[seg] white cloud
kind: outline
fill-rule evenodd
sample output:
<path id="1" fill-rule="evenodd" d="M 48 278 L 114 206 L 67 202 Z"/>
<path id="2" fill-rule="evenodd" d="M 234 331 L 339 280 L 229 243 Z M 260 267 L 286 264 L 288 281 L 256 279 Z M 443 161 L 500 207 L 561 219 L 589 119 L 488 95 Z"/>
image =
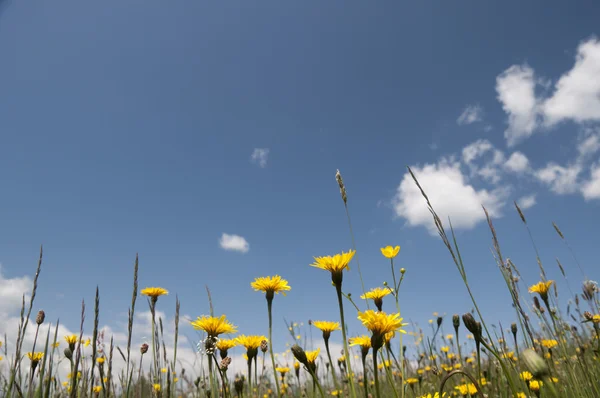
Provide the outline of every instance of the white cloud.
<path id="1" fill-rule="evenodd" d="M 444 222 L 450 216 L 453 226 L 457 229 L 470 229 L 486 218 L 481 206 L 484 205 L 492 216 L 500 216 L 508 191 L 505 187 L 490 191 L 483 189 L 478 190 L 469 183 L 461 171 L 459 163 L 448 160 L 443 160 L 436 164 L 427 164 L 422 167 L 413 167 L 412 169 L 435 209 Z M 406 173 L 397 189 L 393 202 L 395 214 L 405 219 L 410 226 L 425 226 L 431 234 L 435 234 L 436 230 L 425 201 L 409 173 Z"/>
<path id="2" fill-rule="evenodd" d="M 597 152 L 600 148 L 600 128 L 596 131 L 590 129 L 584 130 L 584 137 L 579 142 L 577 148 L 579 156 L 582 160 Z"/>
<path id="3" fill-rule="evenodd" d="M 271 151 L 267 148 L 255 148 L 251 156 L 251 162 L 257 164 L 262 168 L 266 167 L 269 153 Z"/>
<path id="4" fill-rule="evenodd" d="M 577 164 L 573 164 L 566 167 L 565 166 L 561 166 L 553 162 L 549 162 L 544 168 L 540 169 L 535 172 L 535 177 L 542 182 L 549 186 L 551 191 L 558 194 L 567 194 L 576 192 L 578 189 L 578 177 L 581 171 L 581 165 Z"/>
<path id="5" fill-rule="evenodd" d="M 504 164 L 505 169 L 514 173 L 521 174 L 529 169 L 529 161 L 527 157 L 521 152 L 517 151 L 517 152 L 512 153 L 508 160 Z"/>
<path id="6" fill-rule="evenodd" d="M 469 164 L 489 151 L 493 149 L 493 145 L 489 141 L 485 139 L 480 139 L 463 148 L 462 152 L 462 156 L 463 160 L 466 164 Z"/>
<path id="7" fill-rule="evenodd" d="M 526 65 L 513 65 L 498 76 L 496 80 L 496 90 L 498 94 L 498 99 L 502 104 L 504 110 L 508 115 L 508 127 L 504 134 L 507 141 L 508 146 L 513 146 L 523 139 L 532 135 L 537 125 L 537 111 L 538 105 L 535 93 L 535 81 L 533 69 Z"/>
<path id="8" fill-rule="evenodd" d="M 479 105 L 468 105 L 463 111 L 461 115 L 458 117 L 457 122 L 458 125 L 466 125 L 481 121 L 482 121 L 483 117 L 483 108 Z"/>
<path id="9" fill-rule="evenodd" d="M 233 251 L 237 251 L 243 253 L 247 253 L 249 250 L 249 244 L 244 237 L 237 235 L 233 234 L 229 234 L 223 233 L 219 241 L 220 247 L 225 250 Z"/>
<path id="10" fill-rule="evenodd" d="M 562 75 L 555 85 L 555 92 L 543 105 L 543 110 L 546 125 L 552 125 L 564 120 L 570 119 L 580 123 L 587 121 L 600 121 L 600 41 L 595 38 L 591 38 L 579 45 L 574 66 L 571 70 Z"/>
<path id="11" fill-rule="evenodd" d="M 520 208 L 524 210 L 532 207 L 537 203 L 536 201 L 536 197 L 535 193 L 530 195 L 524 196 L 517 200 L 517 204 L 518 204 Z"/>
<path id="12" fill-rule="evenodd" d="M 582 184 L 581 191 L 583 195 L 585 200 L 600 199 L 600 164 L 597 164 L 591 167 L 591 175 L 590 179 Z"/>

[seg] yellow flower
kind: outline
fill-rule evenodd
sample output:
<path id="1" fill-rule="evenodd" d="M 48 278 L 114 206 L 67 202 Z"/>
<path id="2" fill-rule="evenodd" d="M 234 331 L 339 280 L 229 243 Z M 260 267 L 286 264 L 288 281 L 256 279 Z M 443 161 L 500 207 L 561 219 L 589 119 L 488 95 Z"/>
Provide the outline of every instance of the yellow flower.
<path id="1" fill-rule="evenodd" d="M 69 345 L 76 344 L 78 339 L 78 336 L 74 334 L 71 334 L 73 335 L 63 337 L 65 340 Z"/>
<path id="2" fill-rule="evenodd" d="M 398 331 L 401 333 L 407 333 L 400 328 L 408 324 L 402 323 L 403 318 L 400 318 L 398 313 L 391 314 L 387 314 L 384 312 L 371 310 L 367 310 L 364 312 L 358 312 L 358 318 L 363 324 L 373 335 L 372 345 L 374 350 L 378 350 L 383 343 L 384 334 Z"/>
<path id="3" fill-rule="evenodd" d="M 543 382 L 539 380 L 530 380 L 529 383 L 529 389 L 535 392 L 539 391 L 541 386 L 543 385 Z"/>
<path id="4" fill-rule="evenodd" d="M 518 392 L 516 398 L 527 398 L 527 395 L 526 394 L 522 392 Z"/>
<path id="5" fill-rule="evenodd" d="M 102 387 L 100 386 L 94 386 L 93 388 L 93 392 L 97 394 L 98 394 L 102 391 Z"/>
<path id="6" fill-rule="evenodd" d="M 443 346 L 442 348 L 441 346 L 441 351 L 445 353 L 448 353 L 450 348 L 449 346 Z"/>
<path id="7" fill-rule="evenodd" d="M 161 390 L 161 385 L 159 384 L 155 384 L 154 383 L 153 388 L 155 392 L 160 392 Z"/>
<path id="8" fill-rule="evenodd" d="M 558 344 L 557 340 L 553 339 L 543 339 L 541 342 L 541 344 L 545 347 L 549 349 L 556 347 Z"/>
<path id="9" fill-rule="evenodd" d="M 524 371 L 520 373 L 520 378 L 525 381 L 529 381 L 533 379 L 533 375 L 528 371 Z"/>
<path id="10" fill-rule="evenodd" d="M 534 285 L 533 285 L 528 289 L 529 293 L 538 293 L 543 300 L 546 300 L 547 298 L 550 287 L 554 282 L 553 280 L 550 280 L 546 282 L 540 282 Z"/>
<path id="11" fill-rule="evenodd" d="M 288 367 L 276 367 L 276 371 L 280 373 L 281 373 L 282 379 L 285 375 L 285 374 L 289 372 L 290 370 L 290 368 Z"/>
<path id="12" fill-rule="evenodd" d="M 320 352 L 320 348 L 315 349 L 317 350 L 311 351 L 306 351 L 306 355 L 308 363 L 312 365 L 314 365 L 317 358 Z"/>
<path id="13" fill-rule="evenodd" d="M 97 363 L 100 364 L 104 364 L 105 360 L 105 357 L 98 357 L 97 359 Z"/>
<path id="14" fill-rule="evenodd" d="M 33 352 L 28 352 L 27 355 L 31 361 L 32 362 L 36 363 L 40 361 L 42 359 L 43 355 L 43 353 L 41 352 L 31 353 Z"/>
<path id="15" fill-rule="evenodd" d="M 178 377 L 174 377 L 173 380 L 174 383 L 177 383 L 179 379 Z"/>
<path id="16" fill-rule="evenodd" d="M 411 384 L 415 384 L 419 382 L 420 381 L 416 378 L 408 378 L 405 383 L 411 385 Z"/>
<path id="17" fill-rule="evenodd" d="M 300 363 L 296 361 L 294 363 L 294 369 L 297 370 L 300 368 Z"/>
<path id="18" fill-rule="evenodd" d="M 459 393 L 464 396 L 471 395 L 475 395 L 478 391 L 474 384 L 472 383 L 468 383 L 470 384 L 464 384 L 456 386 L 455 389 L 459 390 Z"/>
<path id="19" fill-rule="evenodd" d="M 333 256 L 315 257 L 315 261 L 311 266 L 323 269 L 331 272 L 332 276 L 332 281 L 337 285 L 341 284 L 342 276 L 342 272 L 344 269 L 349 270 L 349 264 L 355 254 L 355 250 L 351 250 L 347 253 L 337 254 Z"/>
<path id="20" fill-rule="evenodd" d="M 261 277 L 256 278 L 252 283 L 251 281 L 251 287 L 256 291 L 262 291 L 266 293 L 269 298 L 270 294 L 271 298 L 275 292 L 278 294 L 280 291 L 285 297 L 285 291 L 291 290 L 287 280 L 283 279 L 278 275 L 273 276 Z"/>
<path id="21" fill-rule="evenodd" d="M 452 340 L 454 336 L 455 335 L 449 334 L 447 334 L 446 337 L 447 340 Z"/>
<path id="22" fill-rule="evenodd" d="M 217 349 L 221 351 L 227 351 L 232 348 L 236 346 L 237 346 L 238 343 L 236 339 L 219 339 L 216 344 Z"/>
<path id="23" fill-rule="evenodd" d="M 392 289 L 388 288 L 382 288 L 378 287 L 372 289 L 359 297 L 362 299 L 372 299 L 380 312 L 381 310 L 383 297 L 384 297 L 392 293 Z"/>
<path id="24" fill-rule="evenodd" d="M 389 259 L 396 257 L 400 250 L 400 246 L 394 246 L 396 247 L 388 246 L 387 246 L 380 249 L 383 256 Z"/>
<path id="25" fill-rule="evenodd" d="M 429 393 L 421 396 L 418 398 L 440 398 L 439 392 L 435 392 L 434 394 Z M 442 395 L 442 397 L 446 397 L 446 393 L 444 392 Z"/>
<path id="26" fill-rule="evenodd" d="M 151 297 L 151 299 L 155 301 L 157 300 L 159 296 L 166 295 L 169 293 L 166 289 L 159 287 L 148 287 L 141 290 L 141 294 L 146 296 Z"/>
<path id="27" fill-rule="evenodd" d="M 53 343 L 53 347 L 55 348 L 59 347 L 60 343 L 60 341 L 56 341 L 58 342 Z"/>
<path id="28" fill-rule="evenodd" d="M 267 341 L 267 337 L 260 335 L 240 335 L 235 339 L 239 345 L 243 346 L 248 350 L 254 350 L 258 349 L 261 345 L 262 341 Z"/>
<path id="29" fill-rule="evenodd" d="M 596 324 L 600 323 L 600 314 L 594 314 L 592 318 L 592 322 Z"/>
<path id="30" fill-rule="evenodd" d="M 0 356 L 0 361 L 4 360 L 3 359 L 3 356 Z"/>
<path id="31" fill-rule="evenodd" d="M 167 371 L 167 368 L 161 368 L 161 373 L 167 373 L 168 369 Z"/>
<path id="32" fill-rule="evenodd" d="M 329 339 L 330 335 L 333 331 L 341 329 L 340 328 L 340 326 L 339 322 L 323 321 L 313 321 L 312 324 L 317 328 L 322 331 L 324 340 L 325 339 Z"/>
<path id="33" fill-rule="evenodd" d="M 196 321 L 192 321 L 191 324 L 196 330 L 201 330 L 205 331 L 208 335 L 212 337 L 216 337 L 221 334 L 226 334 L 233 333 L 237 332 L 237 327 L 232 324 L 226 319 L 225 315 L 221 315 L 219 318 L 211 316 L 206 316 L 198 317 Z"/>

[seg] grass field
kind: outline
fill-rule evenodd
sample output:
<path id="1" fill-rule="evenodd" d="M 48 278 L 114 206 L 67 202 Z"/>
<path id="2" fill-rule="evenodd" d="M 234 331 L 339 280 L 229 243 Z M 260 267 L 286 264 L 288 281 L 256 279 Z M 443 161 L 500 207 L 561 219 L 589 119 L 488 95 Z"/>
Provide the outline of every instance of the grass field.
<path id="1" fill-rule="evenodd" d="M 83 328 L 78 335 L 59 335 L 59 325 L 53 323 L 46 333 L 39 333 L 40 327 L 48 323 L 42 310 L 36 314 L 36 290 L 42 263 L 41 254 L 29 301 L 23 303 L 17 341 L 9 343 L 5 337 L 1 347 L 0 393 L 2 397 L 273 397 L 331 396 L 368 397 L 551 397 L 600 398 L 600 304 L 596 282 L 581 280 L 581 291 L 570 295 L 558 294 L 555 282 L 546 278 L 546 271 L 538 256 L 540 281 L 532 286 L 522 286 L 518 268 L 503 255 L 492 221 L 488 216 L 489 229 L 494 243 L 494 254 L 502 279 L 512 298 L 516 318 L 509 328 L 491 328 L 493 316 L 481 312 L 470 288 L 468 274 L 451 226 L 444 226 L 425 193 L 421 191 L 443 242 L 464 283 L 463 289 L 472 299 L 472 311 L 445 318 L 437 316 L 431 321 L 430 330 L 417 329 L 403 321 L 399 295 L 406 270 L 394 266 L 401 247 L 383 247 L 380 252 L 390 263 L 389 276 L 394 286 L 363 287 L 361 303 L 343 292 L 343 279 L 356 250 L 316 258 L 307 270 L 330 278 L 337 294 L 329 304 L 339 310 L 339 318 L 325 321 L 310 321 L 307 327 L 319 331 L 325 350 L 308 351 L 299 345 L 292 346 L 283 360 L 275 356 L 270 342 L 286 336 L 272 336 L 272 302 L 291 288 L 289 282 L 278 276 L 257 277 L 248 288 L 265 295 L 269 323 L 267 336 L 244 335 L 226 316 L 214 316 L 212 308 L 190 324 L 205 336 L 199 349 L 203 362 L 202 370 L 176 367 L 180 313 L 178 300 L 175 309 L 175 338 L 172 349 L 166 349 L 162 320 L 156 316 L 163 295 L 169 293 L 161 287 L 138 288 L 138 265 L 135 261 L 127 345 L 116 346 L 111 336 L 105 336 L 98 330 L 99 298 L 98 290 L 93 308 L 94 329 L 90 339 L 83 339 Z M 132 347 L 132 337 L 136 304 L 141 296 L 147 298 L 152 316 L 152 343 Z M 244 347 L 247 367 L 244 372 L 231 373 L 228 352 L 234 347 Z M 365 327 L 365 335 L 350 337 L 342 326 L 350 317 L 357 317 Z M 341 333 L 343 340 L 343 354 L 330 350 L 329 340 L 331 333 Z M 339 171 L 336 176 L 352 233 L 346 188 Z M 35 340 L 30 352 L 25 352 L 23 335 L 35 329 Z M 67 361 L 71 371 L 65 378 L 59 374 L 57 363 Z M 294 323 L 287 325 L 292 338 L 300 333 L 301 325 Z M 525 215 L 515 202 L 523 227 L 529 232 Z M 567 239 L 555 223 L 557 236 L 570 248 Z M 382 311 L 383 297 L 394 302 Z M 442 324 L 451 326 L 452 333 L 442 333 Z M 566 312 L 561 310 L 566 302 L 572 302 Z M 362 282 L 360 266 L 357 262 L 356 271 Z M 566 278 L 565 270 L 559 262 L 560 273 Z M 87 314 L 83 305 L 81 325 Z"/>

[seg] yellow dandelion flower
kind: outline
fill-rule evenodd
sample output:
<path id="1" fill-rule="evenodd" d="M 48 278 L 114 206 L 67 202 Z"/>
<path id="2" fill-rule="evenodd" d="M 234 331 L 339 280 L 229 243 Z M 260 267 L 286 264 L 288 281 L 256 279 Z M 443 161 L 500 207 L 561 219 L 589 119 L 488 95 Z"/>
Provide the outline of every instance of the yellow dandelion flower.
<path id="1" fill-rule="evenodd" d="M 419 379 L 415 378 L 410 378 L 406 379 L 405 383 L 410 385 L 415 384 L 419 382 Z"/>
<path id="2" fill-rule="evenodd" d="M 367 349 L 371 347 L 371 337 L 364 335 L 356 337 L 354 337 L 349 339 L 349 345 L 352 346 L 359 346 L 364 349 Z"/>
<path id="3" fill-rule="evenodd" d="M 196 321 L 192 321 L 191 324 L 196 330 L 201 330 L 205 331 L 208 335 L 212 337 L 216 337 L 221 334 L 228 334 L 237 332 L 237 327 L 232 324 L 227 320 L 225 315 L 221 315 L 219 318 L 211 316 L 206 316 L 198 317 Z"/>
<path id="4" fill-rule="evenodd" d="M 102 387 L 100 386 L 94 386 L 93 388 L 93 392 L 97 394 L 98 394 L 102 391 Z"/>
<path id="5" fill-rule="evenodd" d="M 291 290 L 291 288 L 288 284 L 288 281 L 282 278 L 278 275 L 274 275 L 276 276 L 258 277 L 251 283 L 251 287 L 256 291 L 262 291 L 267 294 L 267 298 L 271 297 L 272 298 L 274 294 L 278 294 L 280 291 L 285 297 L 285 292 Z"/>
<path id="6" fill-rule="evenodd" d="M 104 364 L 105 360 L 105 357 L 98 357 L 96 360 L 98 364 Z"/>
<path id="7" fill-rule="evenodd" d="M 556 347 L 558 345 L 558 341 L 554 339 L 543 339 L 541 342 L 541 344 L 545 347 L 549 349 Z"/>
<path id="8" fill-rule="evenodd" d="M 0 356 L 0 361 L 4 360 L 3 359 L 3 356 Z"/>
<path id="9" fill-rule="evenodd" d="M 312 324 L 318 329 L 322 331 L 324 340 L 325 339 L 329 339 L 331 333 L 336 330 L 340 330 L 340 326 L 339 322 L 323 321 L 313 321 Z"/>
<path id="10" fill-rule="evenodd" d="M 441 351 L 445 353 L 448 353 L 450 349 L 450 347 L 448 346 L 443 346 L 442 348 L 441 346 Z"/>
<path id="11" fill-rule="evenodd" d="M 377 287 L 372 289 L 359 297 L 362 299 L 372 299 L 379 311 L 381 311 L 382 303 L 383 298 L 393 292 L 391 288 L 383 288 Z"/>
<path id="12" fill-rule="evenodd" d="M 528 371 L 524 371 L 519 374 L 520 378 L 525 381 L 529 381 L 533 379 L 533 375 Z"/>
<path id="13" fill-rule="evenodd" d="M 475 395 L 478 391 L 474 384 L 472 383 L 467 383 L 469 384 L 464 384 L 456 386 L 457 387 L 454 388 L 458 390 L 460 395 L 464 396 L 471 395 L 471 396 Z"/>
<path id="14" fill-rule="evenodd" d="M 447 334 L 446 337 L 447 340 L 452 340 L 454 337 L 455 336 L 451 334 Z"/>
<path id="15" fill-rule="evenodd" d="M 331 272 L 332 277 L 332 281 L 336 286 L 341 285 L 343 276 L 342 271 L 345 269 L 350 271 L 349 264 L 355 254 L 355 250 L 351 250 L 347 253 L 342 252 L 342 253 L 332 256 L 314 257 L 315 262 L 309 265 L 314 267 L 329 271 Z"/>
<path id="16" fill-rule="evenodd" d="M 257 350 L 261 345 L 262 341 L 267 341 L 266 337 L 262 335 L 240 335 L 235 339 L 239 345 L 244 346 L 248 350 Z"/>
<path id="17" fill-rule="evenodd" d="M 543 382 L 539 380 L 530 380 L 528 385 L 530 390 L 535 392 L 539 391 L 541 387 L 543 384 Z"/>
<path id="18" fill-rule="evenodd" d="M 219 339 L 216 344 L 217 349 L 221 351 L 227 351 L 232 348 L 238 345 L 237 339 L 233 338 L 235 339 Z"/>
<path id="19" fill-rule="evenodd" d="M 320 348 L 315 349 L 317 350 L 312 351 L 308 351 L 304 352 L 306 353 L 307 360 L 309 364 L 314 365 L 317 358 L 320 352 Z"/>
<path id="20" fill-rule="evenodd" d="M 69 345 L 76 344 L 78 339 L 78 336 L 74 334 L 67 336 L 64 337 L 65 340 Z"/>
<path id="21" fill-rule="evenodd" d="M 288 367 L 276 367 L 276 371 L 280 373 L 283 379 L 284 375 L 290 371 L 290 368 Z"/>
<path id="22" fill-rule="evenodd" d="M 364 312 L 358 312 L 358 318 L 363 324 L 373 335 L 372 345 L 374 350 L 378 350 L 382 346 L 384 335 L 387 333 L 399 331 L 401 333 L 407 333 L 400 328 L 408 324 L 402 323 L 403 318 L 400 318 L 399 313 L 387 314 L 384 312 L 371 310 L 367 310 Z"/>
<path id="23" fill-rule="evenodd" d="M 592 322 L 596 324 L 600 323 L 600 314 L 594 314 L 592 318 Z"/>
<path id="24" fill-rule="evenodd" d="M 148 287 L 141 290 L 141 294 L 149 297 L 154 300 L 157 300 L 160 296 L 169 294 L 167 293 L 169 292 L 165 289 L 160 287 Z"/>
<path id="25" fill-rule="evenodd" d="M 155 392 L 160 392 L 161 390 L 161 385 L 159 384 L 155 384 L 154 383 L 153 388 Z"/>
<path id="26" fill-rule="evenodd" d="M 37 353 L 28 352 L 27 355 L 31 362 L 37 363 L 38 362 L 42 359 L 43 355 L 43 352 L 35 352 Z"/>
<path id="27" fill-rule="evenodd" d="M 161 373 L 167 373 L 168 369 L 166 368 L 161 368 Z"/>
<path id="28" fill-rule="evenodd" d="M 60 341 L 58 341 L 54 343 L 51 345 L 55 348 L 58 348 L 60 344 Z"/>
<path id="29" fill-rule="evenodd" d="M 554 282 L 553 280 L 551 280 L 544 282 L 540 282 L 534 285 L 530 286 L 528 290 L 530 294 L 531 293 L 538 293 L 543 300 L 547 300 L 548 294 L 548 292 L 551 286 Z"/>
<path id="30" fill-rule="evenodd" d="M 398 254 L 400 250 L 400 246 L 394 246 L 396 247 L 389 246 L 385 246 L 387 247 L 383 247 L 380 249 L 383 256 L 389 259 L 395 258 Z"/>

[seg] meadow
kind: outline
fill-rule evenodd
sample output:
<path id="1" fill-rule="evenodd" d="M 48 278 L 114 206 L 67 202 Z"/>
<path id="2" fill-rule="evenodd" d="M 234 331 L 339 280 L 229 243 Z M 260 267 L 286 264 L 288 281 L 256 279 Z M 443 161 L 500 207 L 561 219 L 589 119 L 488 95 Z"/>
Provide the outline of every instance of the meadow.
<path id="1" fill-rule="evenodd" d="M 428 207 L 440 238 L 464 284 L 459 290 L 471 297 L 473 311 L 445 317 L 437 316 L 430 321 L 430 330 L 422 330 L 404 321 L 399 296 L 406 270 L 396 267 L 394 260 L 400 253 L 400 246 L 381 247 L 381 254 L 389 263 L 390 284 L 374 287 L 363 285 L 359 300 L 344 291 L 344 276 L 351 272 L 362 281 L 361 269 L 353 247 L 348 251 L 315 258 L 306 271 L 330 277 L 336 293 L 328 304 L 340 312 L 337 319 L 287 324 L 292 340 L 306 328 L 312 328 L 323 341 L 324 350 L 308 350 L 304 343 L 292 345 L 283 357 L 274 355 L 271 341 L 284 340 L 287 336 L 272 336 L 273 301 L 281 299 L 294 283 L 277 275 L 257 277 L 248 287 L 265 296 L 266 335 L 246 335 L 225 315 L 215 315 L 211 303 L 205 314 L 190 322 L 204 336 L 197 349 L 204 364 L 198 369 L 182 368 L 178 363 L 179 300 L 175 309 L 175 331 L 172 349 L 167 350 L 163 321 L 157 310 L 168 291 L 161 287 L 138 287 L 138 261 L 134 264 L 131 303 L 128 312 L 127 344 L 119 346 L 99 329 L 100 298 L 97 289 L 92 313 L 94 328 L 90 338 L 83 338 L 83 323 L 88 311 L 82 304 L 80 334 L 60 335 L 58 321 L 39 334 L 41 326 L 49 324 L 44 312 L 36 310 L 36 291 L 42 264 L 41 252 L 29 300 L 23 299 L 16 342 L 9 342 L 5 336 L 0 348 L 0 391 L 2 397 L 265 397 L 322 397 L 326 396 L 418 398 L 451 397 L 600 397 L 600 302 L 596 283 L 584 277 L 579 293 L 559 294 L 555 282 L 546 278 L 546 271 L 538 255 L 540 282 L 524 287 L 517 268 L 502 252 L 493 223 L 485 209 L 496 262 L 501 276 L 496 283 L 504 283 L 512 299 L 515 321 L 506 328 L 493 328 L 494 315 L 482 313 L 470 288 L 470 281 L 451 222 L 443 223 L 414 174 L 409 170 Z M 147 300 L 152 318 L 151 344 L 132 345 L 134 318 L 142 298 Z M 350 232 L 354 238 L 346 188 L 339 170 L 336 177 Z M 243 347 L 246 369 L 232 373 L 230 351 L 235 347 Z M 356 317 L 364 326 L 363 334 L 350 333 L 344 325 L 349 317 Z M 330 350 L 329 339 L 333 333 L 342 335 L 343 353 Z M 525 214 L 515 202 L 515 208 L 536 252 L 535 241 L 528 228 Z M 36 335 L 31 351 L 24 351 L 24 335 L 33 329 Z M 572 251 L 567 239 L 558 225 L 552 224 L 559 239 Z M 68 363 L 70 371 L 64 378 L 58 371 L 58 363 Z M 560 274 L 566 279 L 566 273 L 559 261 Z M 452 333 L 444 333 L 442 326 L 451 327 Z M 125 365 L 115 367 L 117 359 Z"/>

